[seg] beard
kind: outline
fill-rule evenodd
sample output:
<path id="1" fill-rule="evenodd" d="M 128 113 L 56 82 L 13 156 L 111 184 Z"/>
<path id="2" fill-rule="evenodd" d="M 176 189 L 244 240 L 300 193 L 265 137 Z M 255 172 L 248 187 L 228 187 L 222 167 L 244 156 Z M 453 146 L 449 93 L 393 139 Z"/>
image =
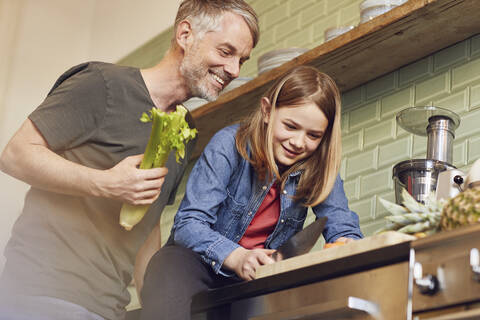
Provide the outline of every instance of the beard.
<path id="1" fill-rule="evenodd" d="M 191 54 L 187 54 L 184 58 L 180 66 L 180 71 L 182 75 L 185 79 L 186 84 L 192 96 L 197 97 L 204 99 L 208 101 L 213 101 L 217 99 L 219 92 L 214 88 L 209 85 L 207 77 L 209 77 L 209 70 L 203 61 L 195 61 L 195 57 Z"/>

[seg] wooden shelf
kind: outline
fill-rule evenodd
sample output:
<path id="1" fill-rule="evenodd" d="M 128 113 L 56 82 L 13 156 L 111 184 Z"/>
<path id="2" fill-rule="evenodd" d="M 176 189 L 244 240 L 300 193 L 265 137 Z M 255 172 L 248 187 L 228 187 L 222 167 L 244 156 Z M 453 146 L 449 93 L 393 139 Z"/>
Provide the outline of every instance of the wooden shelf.
<path id="1" fill-rule="evenodd" d="M 460 41 L 464 40 L 480 32 L 480 20 L 478 16 L 480 0 L 411 0 L 406 3 L 368 22 L 361 24 L 347 33 L 331 40 L 282 65 L 259 76 L 247 83 L 222 95 L 215 101 L 204 105 L 192 111 L 199 132 L 199 136 L 194 156 L 198 156 L 215 132 L 226 126 L 243 118 L 258 106 L 259 99 L 275 79 L 294 67 L 301 65 L 312 65 L 333 77 L 342 92 L 351 89 Z"/>

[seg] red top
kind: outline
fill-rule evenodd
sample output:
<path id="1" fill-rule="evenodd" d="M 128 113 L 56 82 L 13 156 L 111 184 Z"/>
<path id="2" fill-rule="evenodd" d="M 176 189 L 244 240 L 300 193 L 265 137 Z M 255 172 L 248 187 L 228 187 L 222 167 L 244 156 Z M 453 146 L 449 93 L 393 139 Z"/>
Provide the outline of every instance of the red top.
<path id="1" fill-rule="evenodd" d="M 265 197 L 254 217 L 245 232 L 245 233 L 239 242 L 240 245 L 247 249 L 264 248 L 266 239 L 274 230 L 280 215 L 280 201 L 279 192 L 277 184 L 273 184 L 268 193 Z"/>

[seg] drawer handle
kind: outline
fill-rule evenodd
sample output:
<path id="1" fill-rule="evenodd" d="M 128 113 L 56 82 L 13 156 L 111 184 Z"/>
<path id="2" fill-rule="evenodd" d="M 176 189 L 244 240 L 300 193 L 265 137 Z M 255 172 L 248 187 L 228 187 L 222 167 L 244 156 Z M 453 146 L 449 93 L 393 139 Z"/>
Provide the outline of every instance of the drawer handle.
<path id="1" fill-rule="evenodd" d="M 476 248 L 472 248 L 470 252 L 470 263 L 472 270 L 473 273 L 473 277 L 475 281 L 480 282 L 480 257 L 479 250 Z"/>
<path id="2" fill-rule="evenodd" d="M 421 263 L 415 261 L 413 273 L 415 282 L 421 294 L 428 295 L 433 295 L 438 291 L 440 286 L 438 279 L 435 275 L 428 274 L 425 276 L 423 276 L 423 269 Z"/>
<path id="3" fill-rule="evenodd" d="M 250 318 L 248 320 L 277 320 L 279 319 L 286 320 L 336 319 L 355 318 L 361 316 L 362 318 L 369 315 L 375 319 L 383 319 L 379 307 L 376 303 L 356 297 L 349 297 L 346 299 L 341 299 L 318 304 L 305 306 L 291 310 L 276 312 Z"/>

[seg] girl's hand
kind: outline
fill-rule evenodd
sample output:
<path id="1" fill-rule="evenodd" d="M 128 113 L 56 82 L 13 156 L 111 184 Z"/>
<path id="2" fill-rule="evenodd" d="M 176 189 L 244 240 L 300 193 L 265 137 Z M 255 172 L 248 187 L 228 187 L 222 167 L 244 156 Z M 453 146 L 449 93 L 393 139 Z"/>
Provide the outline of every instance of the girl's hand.
<path id="1" fill-rule="evenodd" d="M 257 249 L 249 250 L 242 247 L 239 247 L 232 252 L 225 260 L 223 264 L 224 267 L 233 271 L 242 279 L 247 281 L 255 279 L 256 275 L 256 270 L 258 266 L 262 265 L 271 264 L 275 262 L 271 256 L 275 250 L 271 249 Z"/>

